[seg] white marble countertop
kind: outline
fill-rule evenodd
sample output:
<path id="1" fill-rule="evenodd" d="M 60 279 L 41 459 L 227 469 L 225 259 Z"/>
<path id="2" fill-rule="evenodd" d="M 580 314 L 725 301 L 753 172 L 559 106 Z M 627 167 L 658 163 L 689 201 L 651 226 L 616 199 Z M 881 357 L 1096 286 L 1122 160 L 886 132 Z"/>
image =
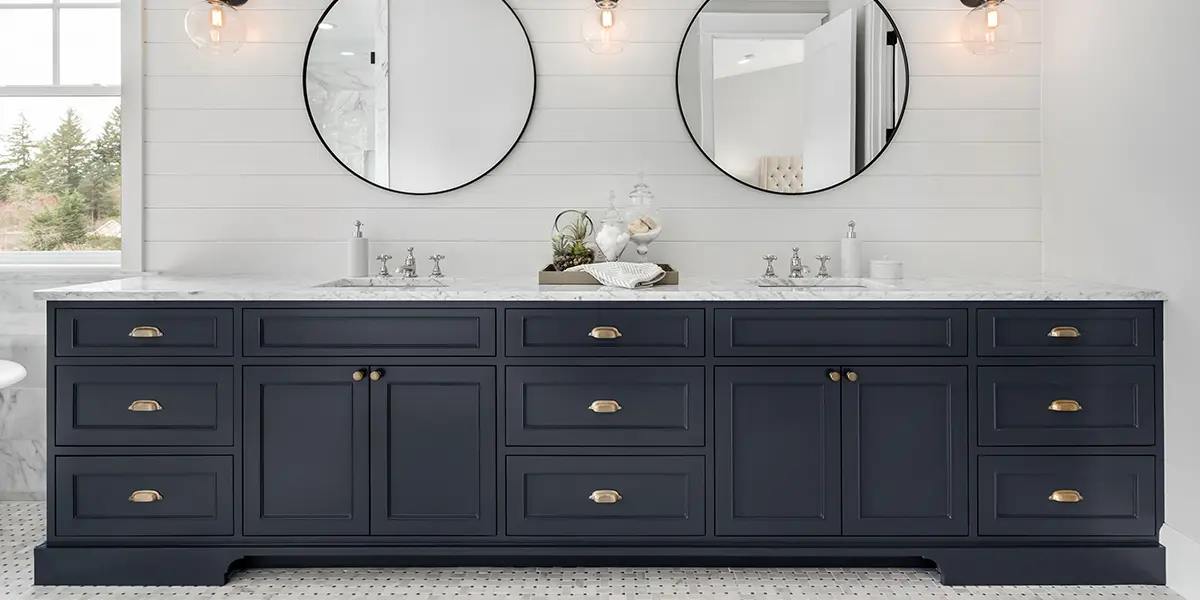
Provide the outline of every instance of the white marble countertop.
<path id="1" fill-rule="evenodd" d="M 51 301 L 480 301 L 886 301 L 908 300 L 929 301 L 1154 301 L 1167 299 L 1161 291 L 1057 279 L 910 279 L 887 282 L 868 280 L 851 281 L 867 287 L 810 289 L 759 287 L 757 279 L 707 279 L 685 278 L 681 285 L 630 290 L 597 286 L 539 286 L 533 278 L 487 279 L 445 279 L 443 288 L 337 287 L 317 287 L 330 280 L 276 280 L 245 276 L 211 277 L 144 276 L 37 291 L 36 298 Z M 828 283 L 844 283 L 836 278 Z"/>

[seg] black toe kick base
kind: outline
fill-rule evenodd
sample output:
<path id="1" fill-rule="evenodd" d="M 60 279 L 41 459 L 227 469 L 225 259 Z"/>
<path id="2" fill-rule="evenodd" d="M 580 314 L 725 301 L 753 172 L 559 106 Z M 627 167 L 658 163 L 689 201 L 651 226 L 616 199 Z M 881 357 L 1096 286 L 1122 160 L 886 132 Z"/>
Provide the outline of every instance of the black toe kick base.
<path id="1" fill-rule="evenodd" d="M 1162 546 L 1023 548 L 834 548 L 538 547 L 475 548 L 447 547 L 202 548 L 110 548 L 47 547 L 43 545 L 35 548 L 35 581 L 37 585 L 224 586 L 231 572 L 242 568 L 291 566 L 300 567 L 325 567 L 538 566 L 719 566 L 738 567 L 773 566 L 936 566 L 944 585 L 1165 585 L 1165 550 Z"/>

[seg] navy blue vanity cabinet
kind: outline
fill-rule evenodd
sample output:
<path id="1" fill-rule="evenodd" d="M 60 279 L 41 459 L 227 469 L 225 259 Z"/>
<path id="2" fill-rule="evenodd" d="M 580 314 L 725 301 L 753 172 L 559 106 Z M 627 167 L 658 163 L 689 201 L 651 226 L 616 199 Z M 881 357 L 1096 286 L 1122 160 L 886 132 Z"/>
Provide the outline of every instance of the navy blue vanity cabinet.
<path id="1" fill-rule="evenodd" d="M 841 385 L 830 376 L 838 370 L 818 367 L 740 367 L 720 366 L 715 369 L 715 445 L 717 492 L 716 534 L 720 536 L 811 536 L 840 535 L 842 528 L 841 474 Z"/>
<path id="2" fill-rule="evenodd" d="M 270 535 L 347 535 L 370 533 L 369 436 L 369 382 L 361 377 L 366 373 L 350 367 L 253 367 L 244 369 L 244 532 L 247 536 Z"/>
<path id="3" fill-rule="evenodd" d="M 967 438 L 968 368 L 950 367 L 846 367 L 842 382 L 843 474 L 845 485 L 843 532 L 848 536 L 967 536 L 969 446 Z"/>
<path id="4" fill-rule="evenodd" d="M 53 302 L 49 306 L 47 542 L 35 550 L 36 583 L 63 585 L 219 585 L 238 566 L 605 565 L 769 565 L 877 561 L 936 564 L 944 583 L 957 585 L 1162 584 L 1166 557 L 1157 537 L 1163 522 L 1162 304 L 1154 302 L 706 302 L 444 302 L 363 300 L 354 302 Z"/>
<path id="5" fill-rule="evenodd" d="M 371 535 L 496 535 L 496 371 L 494 367 L 415 367 L 391 366 L 374 368 L 369 376 L 379 379 L 370 383 L 371 405 Z"/>

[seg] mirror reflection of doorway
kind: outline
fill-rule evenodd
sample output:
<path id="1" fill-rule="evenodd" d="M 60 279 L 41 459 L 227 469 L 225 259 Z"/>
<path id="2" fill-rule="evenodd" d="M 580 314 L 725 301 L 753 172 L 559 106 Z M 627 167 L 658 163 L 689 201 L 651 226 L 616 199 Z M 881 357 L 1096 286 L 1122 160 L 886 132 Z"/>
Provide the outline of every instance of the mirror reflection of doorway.
<path id="1" fill-rule="evenodd" d="M 897 32 L 881 6 L 871 0 L 774 0 L 770 2 L 734 2 L 730 0 L 709 0 L 692 23 L 682 47 L 677 78 L 682 112 L 694 139 L 709 158 L 728 175 L 752 187 L 779 193 L 807 193 L 832 188 L 858 175 L 882 153 L 895 130 L 906 90 L 896 90 L 898 82 L 907 80 Z"/>

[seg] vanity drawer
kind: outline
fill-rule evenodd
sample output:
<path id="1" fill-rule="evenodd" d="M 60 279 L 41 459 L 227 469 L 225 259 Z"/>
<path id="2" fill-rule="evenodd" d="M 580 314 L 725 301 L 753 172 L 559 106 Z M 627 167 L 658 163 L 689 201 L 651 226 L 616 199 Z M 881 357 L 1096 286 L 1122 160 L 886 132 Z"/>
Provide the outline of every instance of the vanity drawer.
<path id="1" fill-rule="evenodd" d="M 704 446 L 705 371 L 703 367 L 595 367 L 510 367 L 507 371 L 507 444 L 511 446 Z"/>
<path id="2" fill-rule="evenodd" d="M 982 309 L 978 311 L 979 348 L 979 356 L 1155 356 L 1154 310 L 1150 309 L 1063 309 Z"/>
<path id="3" fill-rule="evenodd" d="M 68 366 L 56 368 L 55 407 L 57 444 L 65 446 L 233 446 L 233 369 L 229 367 L 97 367 Z"/>
<path id="4" fill-rule="evenodd" d="M 979 534 L 986 536 L 1152 536 L 1157 532 L 1156 509 L 1156 459 L 1152 456 L 984 456 L 979 458 Z"/>
<path id="5" fill-rule="evenodd" d="M 716 309 L 716 355 L 724 357 L 806 357 L 837 356 L 841 357 L 936 356 L 966 356 L 968 352 L 967 309 Z"/>
<path id="6" fill-rule="evenodd" d="M 246 309 L 243 318 L 244 353 L 250 356 L 495 356 L 496 310 L 490 309 Z"/>
<path id="7" fill-rule="evenodd" d="M 507 534 L 517 536 L 700 536 L 705 533 L 704 486 L 704 457 L 626 457 L 604 456 L 554 457 L 512 456 L 507 460 Z"/>
<path id="8" fill-rule="evenodd" d="M 233 356 L 233 309 L 172 309 L 152 308 L 106 309 L 57 309 L 55 350 L 58 356 Z"/>
<path id="9" fill-rule="evenodd" d="M 1155 368 L 1151 366 L 1074 366 L 1070 367 L 981 367 L 978 372 L 979 442 L 980 446 L 1072 446 L 1153 445 L 1156 439 L 1155 390 Z"/>
<path id="10" fill-rule="evenodd" d="M 509 356 L 600 357 L 704 357 L 704 309 L 511 309 L 507 311 L 507 352 Z"/>
<path id="11" fill-rule="evenodd" d="M 55 462 L 55 533 L 59 536 L 225 536 L 233 534 L 233 458 L 228 456 L 183 457 L 177 456 L 140 456 L 136 457 L 58 457 Z"/>

